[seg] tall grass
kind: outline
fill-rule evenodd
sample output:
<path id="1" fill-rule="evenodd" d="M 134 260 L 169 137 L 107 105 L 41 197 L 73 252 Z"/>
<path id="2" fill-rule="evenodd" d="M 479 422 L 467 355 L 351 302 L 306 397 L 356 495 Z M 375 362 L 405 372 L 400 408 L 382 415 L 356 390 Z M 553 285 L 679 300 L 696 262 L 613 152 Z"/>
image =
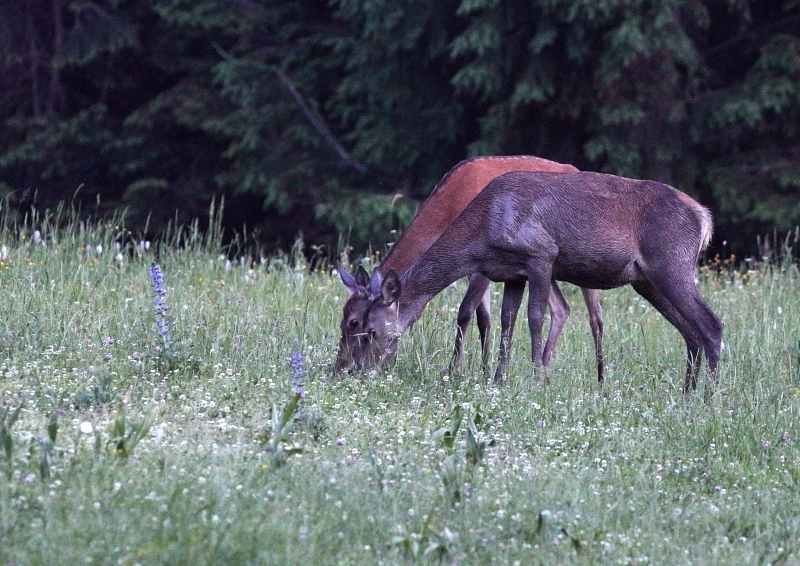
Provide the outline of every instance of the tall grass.
<path id="1" fill-rule="evenodd" d="M 544 386 L 530 378 L 527 329 L 518 324 L 508 386 L 496 387 L 482 376 L 476 332 L 471 329 L 463 374 L 447 374 L 456 310 L 464 286 L 444 291 L 403 339 L 396 363 L 375 374 L 334 377 L 331 370 L 345 288 L 326 272 L 311 272 L 298 252 L 265 260 L 229 260 L 217 232 L 205 237 L 196 226 L 172 231 L 168 239 L 148 247 L 119 220 L 83 224 L 62 211 L 16 219 L 0 214 L 0 565 L 81 564 L 716 564 L 800 564 L 799 466 L 798 275 L 793 264 L 774 262 L 748 273 L 713 261 L 698 272 L 701 292 L 725 323 L 723 358 L 715 397 L 707 404 L 700 392 L 682 395 L 684 346 L 677 332 L 629 288 L 601 293 L 606 325 L 607 383 L 597 386 L 587 316 L 577 290 L 563 286 L 572 310 Z M 159 336 L 149 270 L 155 261 L 162 269 L 172 345 L 166 350 Z"/>

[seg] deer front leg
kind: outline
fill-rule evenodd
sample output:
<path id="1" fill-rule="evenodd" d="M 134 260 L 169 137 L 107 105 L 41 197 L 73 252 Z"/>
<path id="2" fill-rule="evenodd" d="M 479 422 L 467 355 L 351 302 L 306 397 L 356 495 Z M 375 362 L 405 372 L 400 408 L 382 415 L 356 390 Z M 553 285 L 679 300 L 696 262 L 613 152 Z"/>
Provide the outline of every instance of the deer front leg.
<path id="1" fill-rule="evenodd" d="M 489 348 L 489 332 L 491 327 L 490 306 L 490 298 L 488 288 L 490 281 L 486 279 L 487 288 L 476 311 L 476 321 L 479 332 L 482 355 L 482 365 L 484 372 L 488 372 Z"/>
<path id="2" fill-rule="evenodd" d="M 529 288 L 528 321 L 531 338 L 531 357 L 534 375 L 538 376 L 542 368 L 542 340 L 541 336 L 545 310 L 547 306 L 551 288 L 551 267 L 541 267 L 535 266 L 528 269 Z"/>
<path id="3" fill-rule="evenodd" d="M 460 371 L 463 346 L 463 340 L 474 311 L 476 313 L 481 343 L 484 367 L 486 363 L 487 349 L 488 315 L 487 292 L 490 282 L 487 278 L 477 273 L 470 276 L 468 289 L 459 307 L 457 318 L 457 329 L 452 358 L 450 366 L 452 371 L 456 372 Z"/>
<path id="4" fill-rule="evenodd" d="M 524 291 L 525 285 L 525 280 L 513 281 L 504 283 L 504 289 L 501 313 L 501 336 L 498 360 L 498 366 L 494 378 L 495 383 L 500 383 L 505 382 L 511 341 L 513 334 L 513 330 L 517 315 Z"/>
<path id="5" fill-rule="evenodd" d="M 604 356 L 602 344 L 603 332 L 603 314 L 599 299 L 597 289 L 581 288 L 588 312 L 590 325 L 595 345 L 598 380 L 599 384 L 604 382 Z"/>

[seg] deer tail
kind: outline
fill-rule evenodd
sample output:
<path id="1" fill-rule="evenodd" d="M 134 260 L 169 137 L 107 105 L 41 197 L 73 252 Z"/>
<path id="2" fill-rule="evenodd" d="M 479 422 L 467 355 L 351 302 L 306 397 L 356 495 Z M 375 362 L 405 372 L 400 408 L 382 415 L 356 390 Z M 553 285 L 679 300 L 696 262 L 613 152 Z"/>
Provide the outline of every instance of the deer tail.
<path id="1" fill-rule="evenodd" d="M 698 256 L 709 246 L 713 233 L 713 220 L 712 215 L 709 209 L 703 206 L 698 204 L 698 209 L 697 210 L 700 222 L 700 240 L 698 252 Z"/>

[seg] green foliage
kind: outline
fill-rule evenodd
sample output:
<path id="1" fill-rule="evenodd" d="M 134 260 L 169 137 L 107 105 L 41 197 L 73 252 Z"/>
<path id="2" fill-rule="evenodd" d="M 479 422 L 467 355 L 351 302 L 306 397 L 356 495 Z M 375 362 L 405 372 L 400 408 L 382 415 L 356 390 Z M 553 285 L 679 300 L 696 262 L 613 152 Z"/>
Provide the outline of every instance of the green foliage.
<path id="1" fill-rule="evenodd" d="M 41 451 L 41 456 L 39 466 L 39 475 L 41 481 L 45 481 L 51 478 L 51 466 L 53 449 L 57 438 L 58 424 L 58 413 L 55 411 L 50 414 L 46 428 L 46 435 L 37 435 L 36 438 L 40 445 Z"/>
<path id="2" fill-rule="evenodd" d="M 11 429 L 18 419 L 22 408 L 22 404 L 20 404 L 12 411 L 10 407 L 4 406 L 0 409 L 0 445 L 3 449 L 3 453 L 5 458 L 10 461 L 13 455 L 13 439 L 11 433 Z"/>
<path id="3" fill-rule="evenodd" d="M 324 103 L 326 110 L 344 132 L 343 139 L 351 146 L 354 157 L 393 186 L 411 189 L 413 196 L 426 196 L 441 176 L 460 156 L 451 149 L 462 133 L 462 107 L 452 96 L 448 82 L 451 69 L 448 48 L 452 35 L 454 1 L 432 3 L 408 0 L 403 2 L 383 2 L 367 3 L 351 1 L 335 1 L 333 16 L 344 24 L 342 31 L 325 40 L 336 60 L 338 77 L 331 98 Z"/>
<path id="4" fill-rule="evenodd" d="M 155 412 L 151 411 L 139 420 L 131 422 L 127 421 L 127 411 L 125 405 L 120 405 L 113 417 L 113 420 L 109 432 L 108 444 L 113 447 L 114 452 L 119 458 L 128 459 L 131 455 L 135 447 L 149 434 L 156 417 Z"/>
<path id="5" fill-rule="evenodd" d="M 759 54 L 741 85 L 714 98 L 714 105 L 703 109 L 709 130 L 724 138 L 723 147 L 728 151 L 709 169 L 708 180 L 719 204 L 723 224 L 735 225 L 747 235 L 752 236 L 765 226 L 774 226 L 781 230 L 787 230 L 800 223 L 800 205 L 797 196 L 800 185 L 800 164 L 794 144 L 798 134 L 798 119 L 800 115 L 800 41 L 796 36 L 776 35 L 760 46 Z"/>
<path id="6" fill-rule="evenodd" d="M 269 439 L 266 444 L 266 448 L 269 453 L 271 466 L 275 468 L 285 463 L 287 457 L 296 453 L 302 452 L 302 447 L 291 443 L 289 434 L 294 424 L 295 414 L 299 406 L 302 399 L 302 393 L 296 392 L 281 411 L 273 401 L 272 408 L 272 422 L 269 435 Z"/>
<path id="7" fill-rule="evenodd" d="M 254 264 L 228 263 L 216 233 L 202 238 L 193 227 L 177 228 L 168 242 L 141 248 L 121 222 L 86 222 L 66 211 L 12 218 L 0 213 L 0 284 L 2 321 L 15 342 L 0 355 L 0 517 L 0 561 L 4 564 L 499 564 L 528 563 L 588 565 L 625 563 L 730 565 L 798 562 L 798 483 L 800 396 L 797 311 L 800 306 L 797 266 L 778 257 L 747 270 L 728 261 L 705 264 L 697 271 L 701 293 L 726 324 L 717 395 L 707 404 L 700 393 L 681 394 L 685 346 L 675 329 L 630 289 L 603 291 L 607 381 L 597 385 L 593 343 L 578 289 L 565 285 L 565 298 L 573 305 L 545 383 L 531 379 L 526 331 L 517 328 L 507 386 L 487 382 L 474 329 L 468 332 L 463 374 L 446 375 L 454 319 L 465 285 L 443 291 L 401 340 L 396 364 L 374 374 L 334 376 L 331 370 L 345 288 L 325 270 L 311 270 L 300 251 Z M 153 298 L 148 269 L 156 258 L 166 274 L 173 327 L 193 344 L 193 363 L 164 364 L 154 355 Z M 76 403 L 96 383 L 114 403 Z M 501 289 L 491 288 L 492 310 L 499 309 Z M 276 461 L 266 446 L 273 442 L 284 454 Z M 787 260 L 797 235 L 785 239 Z M 296 379 L 304 379 L 299 401 Z"/>
<path id="8" fill-rule="evenodd" d="M 415 204 L 398 194 L 393 197 L 377 197 L 363 194 L 358 196 L 343 196 L 340 200 L 318 205 L 315 210 L 315 214 L 320 219 L 324 218 L 334 226 L 339 233 L 345 235 L 348 244 L 362 250 L 370 241 L 380 244 L 396 240 L 403 227 L 409 223 L 416 212 Z"/>
<path id="9" fill-rule="evenodd" d="M 114 376 L 108 373 L 102 375 L 93 383 L 83 390 L 76 393 L 74 405 L 76 409 L 99 408 L 108 407 L 114 403 L 120 390 L 113 386 Z"/>
<path id="10" fill-rule="evenodd" d="M 428 195 L 442 175 L 463 157 L 482 154 L 534 154 L 595 170 L 670 182 L 711 206 L 718 221 L 718 235 L 736 249 L 749 249 L 756 234 L 789 229 L 798 223 L 800 113 L 798 109 L 800 6 L 795 0 L 760 2 L 694 0 L 534 1 L 485 0 L 401 1 L 248 0 L 221 2 L 210 0 L 56 0 L 31 4 L 7 2 L 0 4 L 0 190 L 22 211 L 35 202 L 52 208 L 59 202 L 83 203 L 84 213 L 124 211 L 132 228 L 152 234 L 201 216 L 215 197 L 228 199 L 226 227 L 258 234 L 262 248 L 289 247 L 298 233 L 336 255 L 339 232 L 353 226 L 350 243 L 359 252 L 383 244 L 388 224 L 405 223 L 406 214 L 388 219 L 386 199 L 399 193 L 417 201 Z"/>
<path id="11" fill-rule="evenodd" d="M 453 56 L 468 59 L 452 80 L 458 89 L 476 96 L 490 110 L 481 123 L 483 135 L 472 147 L 472 153 L 529 153 L 552 155 L 584 167 L 640 177 L 656 177 L 669 182 L 674 176 L 671 170 L 686 166 L 682 155 L 676 155 L 684 142 L 679 132 L 686 124 L 686 96 L 697 71 L 699 56 L 689 34 L 695 31 L 697 13 L 704 13 L 701 2 L 689 1 L 658 3 L 637 1 L 602 3 L 588 1 L 564 2 L 538 2 L 530 6 L 497 2 L 481 6 L 468 2 L 471 22 L 452 45 Z M 539 131 L 532 141 L 528 132 Z M 678 178 L 691 183 L 694 179 Z"/>

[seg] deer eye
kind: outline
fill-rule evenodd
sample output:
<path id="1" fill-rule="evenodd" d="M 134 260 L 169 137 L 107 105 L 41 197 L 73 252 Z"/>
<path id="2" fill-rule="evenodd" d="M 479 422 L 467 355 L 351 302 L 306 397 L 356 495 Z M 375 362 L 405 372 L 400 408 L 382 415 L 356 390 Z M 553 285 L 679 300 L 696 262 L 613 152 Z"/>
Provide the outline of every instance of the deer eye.
<path id="1" fill-rule="evenodd" d="M 359 320 L 354 318 L 349 321 L 349 325 L 351 328 L 355 328 L 358 327 L 359 323 Z"/>

